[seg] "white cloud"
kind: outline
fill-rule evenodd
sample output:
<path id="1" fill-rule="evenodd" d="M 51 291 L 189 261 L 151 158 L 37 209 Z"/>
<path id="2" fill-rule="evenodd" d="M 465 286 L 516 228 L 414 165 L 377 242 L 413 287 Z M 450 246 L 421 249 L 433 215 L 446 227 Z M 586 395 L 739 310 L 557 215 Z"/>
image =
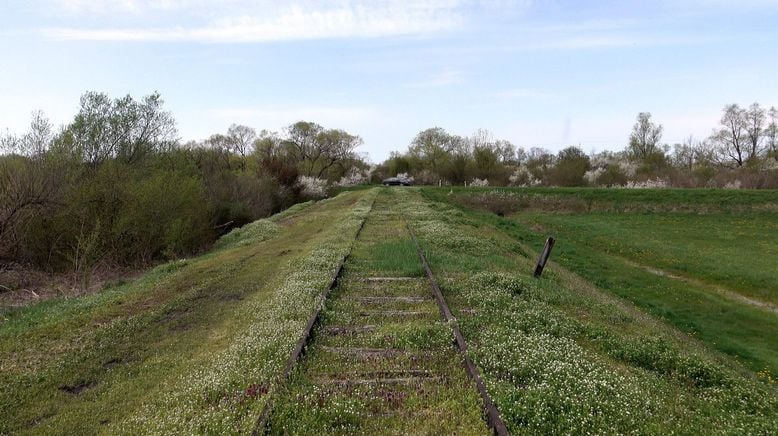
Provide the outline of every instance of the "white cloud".
<path id="1" fill-rule="evenodd" d="M 201 24 L 182 24 L 183 19 L 175 20 L 175 24 L 158 27 L 128 27 L 116 26 L 95 28 L 82 26 L 46 28 L 42 31 L 47 37 L 58 40 L 151 41 L 246 42 L 254 42 L 357 37 L 362 38 L 427 34 L 458 28 L 462 23 L 461 5 L 459 1 L 432 0 L 410 3 L 394 0 L 376 2 L 355 1 L 329 2 L 303 2 L 281 7 L 271 4 L 257 6 L 238 1 L 228 2 L 222 11 L 216 12 L 216 18 Z M 116 11 L 140 14 L 152 12 L 154 8 L 171 10 L 182 16 L 192 13 L 192 8 L 182 1 L 169 1 L 161 3 L 138 0 L 111 0 L 110 5 Z M 92 2 L 77 0 L 60 0 L 65 2 L 70 10 L 97 13 L 107 10 L 109 6 L 91 6 Z"/>

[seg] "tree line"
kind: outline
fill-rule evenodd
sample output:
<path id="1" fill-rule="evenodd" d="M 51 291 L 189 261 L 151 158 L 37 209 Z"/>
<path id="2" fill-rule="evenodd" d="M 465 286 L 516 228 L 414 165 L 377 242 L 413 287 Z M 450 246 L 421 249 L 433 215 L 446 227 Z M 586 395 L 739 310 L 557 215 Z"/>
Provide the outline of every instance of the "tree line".
<path id="1" fill-rule="evenodd" d="M 624 150 L 586 154 L 580 147 L 572 146 L 555 153 L 541 147 L 520 148 L 505 140 L 495 139 L 487 130 L 480 130 L 468 137 L 452 134 L 439 127 L 424 130 L 415 136 L 405 152 L 394 152 L 376 171 L 381 175 L 407 174 L 414 177 L 416 182 L 424 184 L 544 186 L 717 187 L 778 188 L 778 111 L 774 108 L 766 109 L 755 103 L 745 109 L 733 103 L 725 107 L 719 124 L 708 138 L 700 141 L 692 137 L 673 145 L 662 143 L 663 127 L 653 121 L 650 113 L 639 113 Z"/>
<path id="2" fill-rule="evenodd" d="M 0 135 L 0 271 L 16 264 L 54 272 L 71 272 L 85 280 L 97 269 L 107 266 L 140 267 L 162 260 L 191 255 L 209 246 L 216 238 L 234 228 L 306 200 L 326 196 L 330 187 L 382 182 L 383 178 L 402 174 L 422 184 L 545 186 L 652 186 L 778 188 L 778 114 L 775 108 L 766 109 L 755 103 L 745 108 L 732 104 L 725 107 L 719 124 L 704 141 L 690 137 L 678 145 L 662 143 L 663 126 L 654 122 L 650 113 L 639 113 L 624 150 L 588 154 L 575 145 L 555 153 L 540 147 L 521 148 L 482 129 L 467 137 L 452 134 L 439 127 L 423 130 L 414 137 L 405 152 L 393 152 L 385 162 L 372 166 L 355 150 L 364 142 L 358 135 L 306 121 L 296 122 L 278 133 L 237 124 L 204 140 L 180 143 L 175 122 L 158 92 L 137 100 L 130 96 L 114 98 L 102 93 L 88 92 L 81 97 L 78 111 L 70 123 L 56 129 L 40 112 L 34 113 L 27 133 Z"/>
<path id="3" fill-rule="evenodd" d="M 57 129 L 40 113 L 34 113 L 28 131 L 20 136 L 9 133 L 0 136 L 0 269 L 23 265 L 54 272 L 68 271 L 85 280 L 100 266 L 140 267 L 161 260 L 191 255 L 210 245 L 220 234 L 288 207 L 294 203 L 325 195 L 322 186 L 348 179 L 369 166 L 354 151 L 362 142 L 360 137 L 338 129 L 327 129 L 313 122 L 299 121 L 278 134 L 233 124 L 225 133 L 215 134 L 203 141 L 179 143 L 174 117 L 165 108 L 158 92 L 137 100 L 132 97 L 112 98 L 103 93 L 89 92 L 81 97 L 79 110 L 70 123 Z"/>

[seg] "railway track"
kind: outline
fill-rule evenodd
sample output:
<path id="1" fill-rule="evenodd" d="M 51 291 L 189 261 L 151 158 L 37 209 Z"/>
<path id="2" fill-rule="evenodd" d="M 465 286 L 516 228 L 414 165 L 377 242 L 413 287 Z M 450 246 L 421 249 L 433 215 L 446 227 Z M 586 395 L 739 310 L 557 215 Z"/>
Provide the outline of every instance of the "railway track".
<path id="1" fill-rule="evenodd" d="M 467 345 L 456 324 L 413 230 L 405 218 L 393 210 L 391 202 L 379 196 L 358 233 L 354 249 L 345 258 L 288 362 L 283 375 L 284 384 L 273 401 L 268 402 L 254 433 L 346 432 L 356 429 L 368 433 L 480 433 L 509 434 L 488 394 L 476 368 L 465 353 Z"/>

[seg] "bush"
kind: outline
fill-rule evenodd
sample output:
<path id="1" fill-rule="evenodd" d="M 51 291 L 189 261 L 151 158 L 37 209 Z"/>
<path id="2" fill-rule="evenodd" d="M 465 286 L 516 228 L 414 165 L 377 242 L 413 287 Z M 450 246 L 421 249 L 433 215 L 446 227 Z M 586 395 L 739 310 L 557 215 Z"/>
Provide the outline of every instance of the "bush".
<path id="1" fill-rule="evenodd" d="M 175 173 L 155 173 L 148 177 L 130 182 L 126 187 L 123 204 L 111 230 L 113 234 L 117 255 L 124 261 L 132 263 L 134 261 L 148 262 L 160 258 L 171 258 L 195 252 L 212 240 L 209 224 L 210 211 L 202 206 L 207 203 L 202 186 L 196 178 Z"/>

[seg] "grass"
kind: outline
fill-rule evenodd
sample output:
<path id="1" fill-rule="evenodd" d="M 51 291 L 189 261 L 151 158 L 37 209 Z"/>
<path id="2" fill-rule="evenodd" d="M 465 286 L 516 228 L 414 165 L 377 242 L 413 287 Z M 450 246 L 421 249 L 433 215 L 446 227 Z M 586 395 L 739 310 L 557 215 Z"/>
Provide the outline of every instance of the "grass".
<path id="1" fill-rule="evenodd" d="M 601 288 L 632 302 L 704 341 L 710 346 L 739 359 L 754 371 L 776 378 L 778 371 L 778 320 L 773 309 L 778 297 L 778 277 L 773 272 L 778 261 L 776 226 L 772 215 L 763 211 L 775 205 L 777 200 L 746 190 L 741 200 L 734 200 L 730 191 L 699 191 L 700 198 L 695 198 L 694 193 L 678 193 L 671 190 L 669 197 L 675 201 L 690 201 L 688 205 L 676 205 L 665 197 L 664 190 L 649 190 L 640 196 L 647 204 L 662 202 L 665 208 L 658 212 L 604 212 L 606 206 L 592 212 L 573 213 L 546 202 L 540 202 L 528 210 L 515 213 L 508 220 L 492 215 L 485 218 L 520 241 L 528 243 L 539 250 L 547 236 L 553 234 L 558 240 L 552 258 Z M 440 191 L 428 191 L 429 195 L 488 210 L 492 195 L 504 202 L 505 193 L 471 192 L 472 200 L 465 199 L 465 191 L 450 197 Z M 609 190 L 596 196 L 593 190 L 580 190 L 591 197 L 608 198 L 615 204 L 626 204 L 635 195 L 629 190 Z M 706 207 L 703 214 L 687 212 L 689 205 L 715 205 L 727 203 L 750 205 L 750 209 L 723 211 Z M 571 196 L 579 190 L 568 190 L 559 195 Z"/>
<path id="2" fill-rule="evenodd" d="M 496 406 L 513 434 L 690 433 L 769 434 L 778 428 L 778 394 L 772 370 L 776 352 L 775 314 L 733 296 L 772 302 L 775 277 L 757 271 L 742 273 L 740 259 L 713 269 L 706 266 L 754 247 L 761 250 L 754 263 L 765 269 L 772 263 L 774 236 L 758 237 L 775 205 L 763 194 L 698 191 L 497 190 L 386 188 L 348 191 L 332 199 L 306 204 L 228 235 L 211 254 L 161 266 L 133 282 L 118 284 L 92 296 L 55 300 L 2 312 L 0 325 L 0 434 L 169 434 L 174 433 L 243 434 L 251 432 L 264 406 L 272 403 L 269 430 L 273 433 L 488 434 L 479 398 L 452 343 L 451 327 L 442 321 L 402 217 L 406 217 L 417 234 Z M 279 383 L 279 373 L 342 257 L 351 251 L 344 273 L 330 296 L 306 353 L 287 382 Z M 541 280 L 530 278 L 538 250 L 550 229 L 561 239 Z M 501 218 L 494 213 L 496 206 L 521 212 Z M 358 242 L 352 239 L 363 220 L 367 220 Z M 733 240 L 727 230 L 733 225 L 742 233 Z M 711 292 L 707 285 L 726 287 L 727 292 Z M 666 270 L 664 277 L 648 271 L 646 267 Z"/>
<path id="3" fill-rule="evenodd" d="M 227 247 L 198 258 L 161 266 L 134 283 L 122 285 L 94 296 L 67 300 L 54 300 L 35 306 L 5 312 L 0 327 L 0 384 L 0 433 L 171 433 L 186 432 L 243 433 L 250 430 L 277 373 L 307 319 L 318 291 L 322 291 L 339 261 L 351 245 L 351 239 L 366 212 L 374 191 L 349 194 L 305 208 L 304 216 L 294 217 L 287 214 L 276 218 L 281 228 L 263 242 Z"/>
<path id="4" fill-rule="evenodd" d="M 775 385 L 766 379 L 759 381 L 744 367 L 703 340 L 685 334 L 638 309 L 555 263 L 548 267 L 542 280 L 533 280 L 530 275 L 543 238 L 514 220 L 448 203 L 465 192 L 449 195 L 450 189 L 423 189 L 406 191 L 406 200 L 400 204 L 413 218 L 413 224 L 428 252 L 433 269 L 443 282 L 443 290 L 470 345 L 470 350 L 504 419 L 513 433 L 644 433 L 665 434 L 673 432 L 768 433 L 778 425 L 778 400 Z M 485 246 L 471 251 L 447 248 L 439 240 L 452 233 L 476 235 Z M 591 267 L 600 259 L 587 252 Z"/>

